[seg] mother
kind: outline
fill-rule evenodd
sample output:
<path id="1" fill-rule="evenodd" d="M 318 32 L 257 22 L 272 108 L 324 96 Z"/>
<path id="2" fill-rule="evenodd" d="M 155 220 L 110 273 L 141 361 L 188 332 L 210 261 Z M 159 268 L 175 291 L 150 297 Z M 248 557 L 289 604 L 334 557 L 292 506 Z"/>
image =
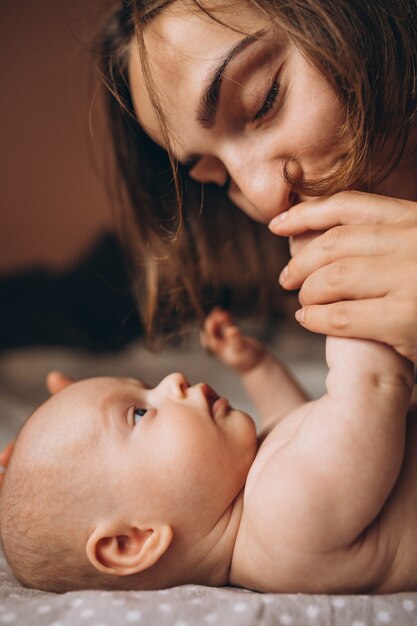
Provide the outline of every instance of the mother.
<path id="1" fill-rule="evenodd" d="M 139 307 L 151 338 L 162 324 L 177 323 L 194 312 L 201 313 L 201 303 L 215 299 L 224 286 L 232 284 L 258 302 L 267 301 L 273 275 L 282 263 L 281 247 L 264 226 L 277 235 L 291 236 L 292 259 L 281 273 L 280 282 L 285 289 L 300 289 L 301 308 L 296 317 L 306 328 L 326 334 L 370 338 L 388 343 L 410 359 L 417 362 L 417 12 L 415 0 L 336 0 L 235 0 L 225 3 L 218 0 L 124 0 L 105 26 L 101 41 L 102 70 L 112 95 L 109 101 L 117 160 L 124 183 L 122 190 L 131 215 L 123 213 L 121 222 L 135 268 L 141 268 Z"/>

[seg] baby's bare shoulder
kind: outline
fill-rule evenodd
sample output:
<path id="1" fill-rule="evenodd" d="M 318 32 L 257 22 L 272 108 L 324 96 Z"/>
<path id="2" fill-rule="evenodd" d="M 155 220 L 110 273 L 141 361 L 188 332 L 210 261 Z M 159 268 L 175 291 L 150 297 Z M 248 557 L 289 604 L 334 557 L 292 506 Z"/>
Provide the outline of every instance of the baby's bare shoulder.
<path id="1" fill-rule="evenodd" d="M 345 592 L 367 592 L 390 593 L 417 588 L 417 414 L 410 416 L 407 431 L 407 442 L 402 468 L 386 502 L 375 518 L 352 542 L 329 548 L 314 539 L 326 535 L 326 514 L 319 518 L 322 528 L 318 530 L 311 526 L 311 515 L 301 515 L 291 507 L 292 482 L 283 429 L 270 433 L 261 448 L 253 468 L 253 475 L 249 476 L 241 525 L 237 540 L 232 570 L 233 582 L 264 591 Z M 304 484 L 308 489 L 308 474 Z"/>
<path id="2" fill-rule="evenodd" d="M 305 417 L 309 410 L 315 403 L 314 400 L 299 407 L 269 431 L 261 435 L 258 453 L 249 473 L 246 484 L 244 498 L 243 527 L 250 528 L 252 533 L 262 534 L 265 527 L 271 528 L 274 535 L 280 534 L 280 526 L 288 527 L 293 517 L 291 510 L 287 508 L 285 503 L 286 495 L 291 488 L 288 473 L 291 473 L 291 447 L 296 434 L 302 426 Z"/>

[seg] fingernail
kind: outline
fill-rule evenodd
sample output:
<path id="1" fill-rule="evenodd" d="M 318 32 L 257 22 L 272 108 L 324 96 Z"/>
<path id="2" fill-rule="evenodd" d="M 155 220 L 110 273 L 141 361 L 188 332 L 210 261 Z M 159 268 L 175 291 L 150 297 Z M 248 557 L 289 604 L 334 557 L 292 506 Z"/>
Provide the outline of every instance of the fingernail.
<path id="1" fill-rule="evenodd" d="M 297 310 L 295 314 L 295 316 L 296 320 L 300 323 L 303 323 L 305 315 L 305 308 L 300 308 L 302 309 Z"/>
<path id="2" fill-rule="evenodd" d="M 275 227 L 279 225 L 288 215 L 288 211 L 286 211 L 279 214 L 279 215 L 273 218 L 270 222 L 268 226 L 270 229 Z"/>
<path id="3" fill-rule="evenodd" d="M 279 276 L 279 283 L 281 284 L 285 283 L 286 280 L 288 276 L 288 266 L 285 266 L 283 270 L 281 272 Z"/>

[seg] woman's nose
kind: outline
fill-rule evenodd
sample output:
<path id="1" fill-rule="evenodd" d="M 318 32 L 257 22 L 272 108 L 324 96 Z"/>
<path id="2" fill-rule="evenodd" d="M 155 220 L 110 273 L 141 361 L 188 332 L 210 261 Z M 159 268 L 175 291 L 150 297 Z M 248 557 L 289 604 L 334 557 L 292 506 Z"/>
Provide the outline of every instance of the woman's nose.
<path id="1" fill-rule="evenodd" d="M 208 155 L 202 159 L 201 163 L 197 163 L 190 172 L 190 177 L 203 184 L 208 183 L 217 185 L 220 187 L 224 187 L 229 179 L 229 175 L 221 160 L 214 156 Z"/>
<path id="2" fill-rule="evenodd" d="M 206 155 L 192 167 L 190 173 L 191 177 L 201 183 L 213 183 L 221 187 L 225 187 L 227 194 L 234 204 L 254 220 L 266 224 L 274 217 L 280 213 L 289 209 L 293 202 L 294 195 L 284 180 L 282 170 L 282 159 L 257 153 L 256 158 L 250 153 L 232 146 L 232 149 L 219 156 Z"/>
<path id="3" fill-rule="evenodd" d="M 254 164 L 251 172 L 245 167 L 230 169 L 231 180 L 228 190 L 228 194 L 233 203 L 250 217 L 259 222 L 266 224 L 275 216 L 289 209 L 293 202 L 294 195 L 289 187 L 285 182 L 279 167 L 270 167 Z"/>

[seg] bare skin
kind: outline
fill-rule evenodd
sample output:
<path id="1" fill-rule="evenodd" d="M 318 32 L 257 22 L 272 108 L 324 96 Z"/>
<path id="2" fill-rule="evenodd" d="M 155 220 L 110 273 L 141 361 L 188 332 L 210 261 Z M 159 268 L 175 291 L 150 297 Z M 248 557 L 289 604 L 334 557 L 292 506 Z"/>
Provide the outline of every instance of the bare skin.
<path id="1" fill-rule="evenodd" d="M 406 420 L 413 383 L 413 365 L 390 347 L 369 341 L 328 337 L 326 351 L 329 368 L 326 394 L 311 402 L 280 361 L 268 353 L 257 340 L 244 336 L 226 312 L 216 308 L 207 319 L 202 334 L 203 346 L 238 373 L 261 418 L 263 429 L 257 441 L 253 420 L 220 397 L 205 383 L 190 384 L 182 373 L 169 374 L 154 389 L 137 380 L 118 378 L 96 378 L 74 383 L 56 372 L 47 378 L 53 396 L 32 415 L 20 433 L 14 449 L 3 454 L 0 461 L 6 467 L 5 492 L 12 490 L 15 467 L 36 478 L 38 468 L 57 478 L 55 488 L 52 480 L 46 529 L 47 535 L 63 533 L 73 541 L 74 551 L 99 572 L 117 577 L 143 573 L 143 589 L 192 583 L 215 585 L 231 584 L 265 592 L 349 593 L 354 592 L 385 593 L 417 589 L 417 502 L 415 496 L 417 480 L 417 431 L 414 420 Z M 35 507 L 28 519 L 36 518 L 36 503 L 25 502 L 25 507 Z M 55 516 L 56 503 L 67 502 L 64 517 L 60 503 Z"/>
<path id="2" fill-rule="evenodd" d="M 250 470 L 245 488 L 243 512 L 232 560 L 230 583 L 262 591 L 329 593 L 369 592 L 386 593 L 417 588 L 417 504 L 414 495 L 417 482 L 417 431 L 414 421 L 408 423 L 406 436 L 406 413 L 413 382 L 411 365 L 386 346 L 367 341 L 327 337 L 326 354 L 330 370 L 327 382 L 327 393 L 317 401 L 307 402 L 301 390 L 280 364 L 252 339 L 243 336 L 227 314 L 217 309 L 206 322 L 204 344 L 219 358 L 238 371 L 267 431 Z"/>

